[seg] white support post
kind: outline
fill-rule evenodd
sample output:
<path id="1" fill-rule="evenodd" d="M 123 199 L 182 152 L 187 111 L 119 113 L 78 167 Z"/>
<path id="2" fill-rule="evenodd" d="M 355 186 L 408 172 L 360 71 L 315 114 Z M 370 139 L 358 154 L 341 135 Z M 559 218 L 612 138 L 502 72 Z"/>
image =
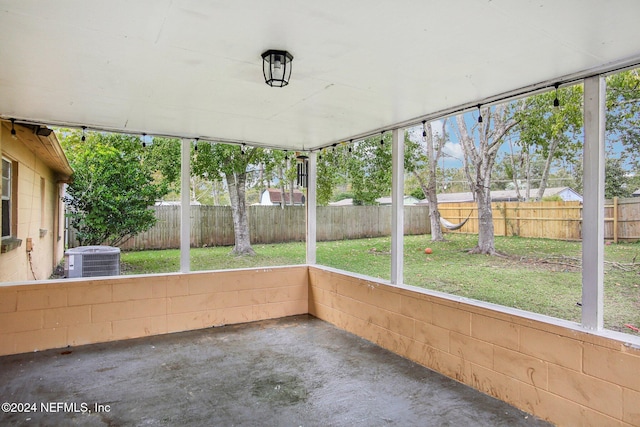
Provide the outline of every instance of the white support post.
<path id="1" fill-rule="evenodd" d="M 190 272 L 190 231 L 191 227 L 190 214 L 190 153 L 191 141 L 187 139 L 181 139 L 181 214 L 180 237 L 180 272 L 185 273 Z"/>
<path id="2" fill-rule="evenodd" d="M 606 83 L 604 77 L 596 76 L 584 79 L 584 138 L 583 177 L 584 185 L 582 235 L 582 323 L 583 327 L 594 330 L 601 330 L 603 326 L 604 238 L 604 210 L 605 144 L 605 109 Z"/>
<path id="3" fill-rule="evenodd" d="M 394 129 L 392 135 L 392 226 L 391 263 L 391 284 L 403 284 L 404 223 L 404 129 Z"/>
<path id="4" fill-rule="evenodd" d="M 307 176 L 307 190 L 306 211 L 307 215 L 306 228 L 306 262 L 311 265 L 316 264 L 316 230 L 317 220 L 316 211 L 317 199 L 316 195 L 317 191 L 316 187 L 317 183 L 317 156 L 315 152 L 311 152 L 308 159 Z"/>

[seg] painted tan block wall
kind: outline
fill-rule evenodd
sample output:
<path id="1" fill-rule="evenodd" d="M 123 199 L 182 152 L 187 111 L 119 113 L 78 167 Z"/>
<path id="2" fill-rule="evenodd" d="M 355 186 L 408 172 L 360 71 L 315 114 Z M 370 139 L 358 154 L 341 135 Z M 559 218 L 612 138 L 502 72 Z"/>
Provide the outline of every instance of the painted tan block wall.
<path id="1" fill-rule="evenodd" d="M 558 425 L 575 426 L 640 426 L 640 350 L 621 341 L 583 332 L 573 328 L 555 325 L 442 297 L 405 287 L 396 287 L 316 267 L 309 267 L 309 313 L 432 369 Z"/>
<path id="2" fill-rule="evenodd" d="M 0 255 L 0 282 L 7 282 L 48 279 L 63 255 L 64 242 L 59 238 L 61 228 L 55 224 L 56 218 L 56 210 L 60 209 L 61 202 L 58 197 L 55 173 L 41 160 L 19 140 L 11 139 L 8 127 L 0 125 L 0 153 L 10 160 L 17 162 L 17 182 L 13 182 L 18 191 L 16 203 L 18 207 L 16 237 L 23 240 L 21 246 L 9 252 Z M 26 247 L 27 238 L 31 238 L 33 243 L 33 249 L 30 262 Z M 42 204 L 41 194 L 41 178 L 45 179 L 44 210 Z M 44 235 L 40 236 L 40 229 L 47 230 Z"/>
<path id="3" fill-rule="evenodd" d="M 0 286 L 0 355 L 4 355 L 132 338 L 302 314 L 308 313 L 308 271 L 306 266 L 163 275 L 105 278 L 82 280 L 51 281 L 41 284 L 12 285 Z"/>

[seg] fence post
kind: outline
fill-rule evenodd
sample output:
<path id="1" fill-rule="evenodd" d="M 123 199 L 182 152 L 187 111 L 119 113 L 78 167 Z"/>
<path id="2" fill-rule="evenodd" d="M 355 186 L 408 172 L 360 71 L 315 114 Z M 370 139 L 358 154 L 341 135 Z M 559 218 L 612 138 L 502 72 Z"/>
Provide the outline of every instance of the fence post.
<path id="1" fill-rule="evenodd" d="M 504 232 L 503 234 L 506 238 L 508 235 L 508 229 L 507 210 L 507 206 L 505 202 L 503 205 L 503 209 L 502 214 L 503 212 L 504 228 Z"/>
<path id="2" fill-rule="evenodd" d="M 613 239 L 614 243 L 618 244 L 618 197 L 614 197 L 613 200 Z"/>

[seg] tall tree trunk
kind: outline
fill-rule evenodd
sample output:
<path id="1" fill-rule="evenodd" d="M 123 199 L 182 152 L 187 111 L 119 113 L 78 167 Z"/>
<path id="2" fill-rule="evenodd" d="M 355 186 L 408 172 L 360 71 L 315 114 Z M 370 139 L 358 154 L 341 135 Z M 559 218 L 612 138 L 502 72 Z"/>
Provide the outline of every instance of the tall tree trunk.
<path id="1" fill-rule="evenodd" d="M 477 203 L 479 222 L 477 246 L 470 251 L 472 253 L 496 255 L 490 190 L 492 169 L 499 149 L 504 137 L 516 123 L 515 121 L 505 122 L 505 105 L 497 105 L 493 114 L 488 108 L 484 112 L 484 123 L 478 123 L 478 140 L 477 147 L 475 139 L 469 132 L 463 115 L 456 116 L 456 120 L 460 141 L 464 150 L 463 163 L 464 170 Z"/>
<path id="2" fill-rule="evenodd" d="M 526 191 L 525 200 L 530 200 L 531 177 L 531 154 L 528 147 L 527 146 L 526 163 Z"/>
<path id="3" fill-rule="evenodd" d="M 431 241 L 445 241 L 440 223 L 440 214 L 438 209 L 437 192 L 437 161 L 442 151 L 442 146 L 446 140 L 445 136 L 441 140 L 437 150 L 434 150 L 432 127 L 430 123 L 425 123 L 423 129 L 426 133 L 427 166 L 429 173 L 429 178 L 426 187 L 423 179 L 418 178 L 429 204 L 429 209 L 431 232 Z M 443 125 L 443 131 L 445 133 L 446 119 Z"/>
<path id="4" fill-rule="evenodd" d="M 190 180 L 190 201 L 194 202 L 197 201 L 196 190 L 196 185 L 194 177 L 191 177 Z"/>
<path id="5" fill-rule="evenodd" d="M 295 204 L 294 197 L 294 187 L 295 181 L 291 180 L 287 183 L 289 183 L 289 191 L 290 195 L 289 200 L 289 205 L 292 206 Z M 286 163 L 286 170 L 288 171 L 290 168 L 290 160 L 288 159 Z M 286 173 L 285 171 L 285 175 L 286 177 Z"/>
<path id="6" fill-rule="evenodd" d="M 426 196 L 428 202 L 429 208 L 431 239 L 433 241 L 445 241 L 440 222 L 440 214 L 438 208 L 437 193 L 433 192 L 431 181 L 427 183 L 418 173 L 414 171 L 413 174 L 420 184 L 422 190 Z"/>
<path id="7" fill-rule="evenodd" d="M 553 138 L 549 147 L 547 156 L 542 176 L 537 195 L 536 200 L 539 201 L 543 198 L 547 183 L 550 172 L 551 164 L 555 155 L 556 150 L 559 144 L 559 138 Z"/>
<path id="8" fill-rule="evenodd" d="M 515 159 L 514 160 L 513 144 L 511 139 L 509 139 L 510 156 L 510 160 L 512 171 L 512 181 L 515 187 L 517 197 L 518 201 L 522 201 L 522 197 L 520 191 L 519 180 L 519 176 L 517 170 Z M 521 161 L 522 159 L 522 152 L 521 154 Z"/>
<path id="9" fill-rule="evenodd" d="M 476 248 L 472 249 L 470 253 L 487 254 L 492 255 L 496 253 L 494 241 L 494 227 L 490 192 L 488 187 L 480 186 L 476 186 L 474 193 L 476 198 L 478 210 L 479 223 L 478 242 Z"/>
<path id="10" fill-rule="evenodd" d="M 235 243 L 232 253 L 236 255 L 256 255 L 250 243 L 249 225 L 245 194 L 246 173 L 234 173 L 232 174 L 225 174 L 225 178 L 229 190 L 234 227 Z"/>
<path id="11" fill-rule="evenodd" d="M 258 180 L 260 188 L 265 189 L 267 184 L 265 178 L 264 163 L 261 162 L 259 165 L 259 178 Z"/>
<path id="12" fill-rule="evenodd" d="M 491 204 L 490 189 L 484 187 L 487 181 L 486 170 L 487 172 L 486 164 L 489 159 L 488 144 L 481 130 L 479 146 L 477 149 L 473 138 L 469 133 L 463 115 L 457 115 L 456 120 L 461 141 L 465 154 L 463 157 L 463 166 L 469 182 L 471 190 L 474 195 L 477 205 L 479 222 L 478 233 L 478 245 L 469 252 L 471 253 L 495 255 L 494 233 L 492 209 Z M 488 114 L 485 114 L 485 121 L 488 121 Z M 495 150 L 494 159 L 497 154 L 497 150 Z"/>
<path id="13" fill-rule="evenodd" d="M 220 204 L 220 193 L 218 190 L 217 185 L 218 187 L 217 181 L 213 181 L 211 185 L 212 185 L 212 190 L 213 202 L 215 206 L 219 206 Z"/>
<path id="14" fill-rule="evenodd" d="M 279 176 L 280 190 L 281 200 L 280 205 L 282 209 L 284 209 L 286 202 L 286 197 L 285 199 L 286 194 L 284 176 L 283 169 L 281 165 L 279 168 Z"/>

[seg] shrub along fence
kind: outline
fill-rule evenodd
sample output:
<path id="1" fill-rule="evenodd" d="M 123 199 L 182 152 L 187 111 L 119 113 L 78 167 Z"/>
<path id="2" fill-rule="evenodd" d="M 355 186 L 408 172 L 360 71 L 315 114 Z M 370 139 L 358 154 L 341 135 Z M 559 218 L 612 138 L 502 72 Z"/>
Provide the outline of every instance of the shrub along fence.
<path id="1" fill-rule="evenodd" d="M 581 240 L 582 205 L 578 202 L 498 202 L 492 204 L 493 209 L 495 234 L 507 236 L 536 237 L 571 240 Z M 344 206 L 340 207 L 317 207 L 317 241 L 325 241 L 386 236 L 391 235 L 391 221 L 392 211 L 390 206 Z M 306 216 L 305 207 L 299 206 L 250 206 L 248 210 L 252 244 L 280 243 L 305 240 Z M 191 206 L 191 247 L 218 246 L 229 246 L 235 244 L 231 208 L 224 206 Z M 129 240 L 119 247 L 124 250 L 180 248 L 180 206 L 154 206 L 154 210 L 158 219 L 157 223 L 152 229 Z M 605 239 L 618 241 L 631 241 L 640 240 L 640 198 L 607 201 L 605 212 Z M 441 215 L 452 223 L 459 223 L 469 216 L 469 220 L 457 233 L 478 234 L 477 207 L 475 203 L 441 203 L 439 207 Z M 404 234 L 409 235 L 430 233 L 428 206 L 404 206 Z M 69 247 L 77 246 L 74 229 L 69 231 Z"/>

